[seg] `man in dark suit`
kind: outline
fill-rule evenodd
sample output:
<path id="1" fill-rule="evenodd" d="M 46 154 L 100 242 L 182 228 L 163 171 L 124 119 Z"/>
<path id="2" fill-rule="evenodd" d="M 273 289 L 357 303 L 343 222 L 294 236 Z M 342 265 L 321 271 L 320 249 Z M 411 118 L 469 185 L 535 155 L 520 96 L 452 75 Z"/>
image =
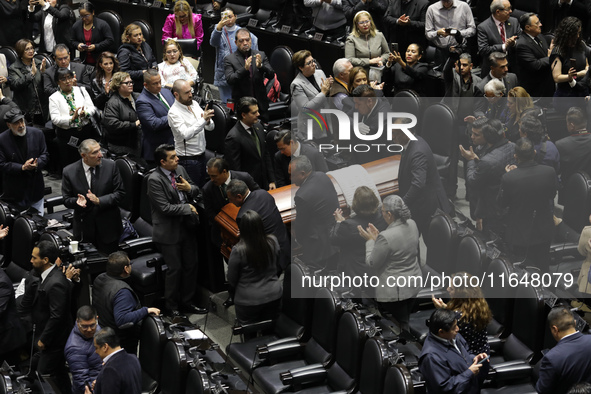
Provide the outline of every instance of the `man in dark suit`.
<path id="1" fill-rule="evenodd" d="M 266 191 L 261 189 L 250 191 L 245 182 L 234 178 L 229 184 L 227 190 L 228 200 L 240 208 L 235 221 L 239 224 L 241 218 L 247 210 L 252 210 L 256 212 L 261 216 L 266 234 L 272 234 L 277 237 L 280 247 L 280 255 L 278 261 L 278 274 L 290 263 L 291 249 L 290 239 L 280 213 L 276 205 L 275 199 Z"/>
<path id="2" fill-rule="evenodd" d="M 337 193 L 331 179 L 325 174 L 321 172 L 314 172 L 309 159 L 305 156 L 300 156 L 292 159 L 289 167 L 289 171 L 292 183 L 299 187 L 295 194 L 294 201 L 297 212 L 297 216 L 293 226 L 297 242 L 303 247 L 303 262 L 320 267 L 330 267 L 336 252 L 330 243 L 330 232 L 335 222 L 333 214 L 339 206 Z"/>
<path id="3" fill-rule="evenodd" d="M 399 194 L 410 210 L 412 217 L 424 239 L 428 238 L 428 230 L 432 216 L 438 208 L 449 214 L 452 210 L 443 187 L 431 149 L 425 140 L 416 135 L 417 140 L 411 140 L 401 129 L 394 129 L 393 136 L 394 142 L 406 147 L 402 152 L 398 173 Z"/>
<path id="4" fill-rule="evenodd" d="M 376 27 L 380 31 L 385 31 L 383 27 L 383 18 L 388 6 L 388 0 L 342 0 L 342 8 L 348 23 L 348 24 L 352 24 L 354 16 L 361 11 L 366 11 L 371 15 Z"/>
<path id="5" fill-rule="evenodd" d="M 519 84 L 529 93 L 531 97 L 550 97 L 554 95 L 555 86 L 550 67 L 549 57 L 551 52 L 545 39 L 540 37 L 542 25 L 537 15 L 533 13 L 527 13 L 521 16 L 520 21 L 522 32 L 515 46 L 515 54 L 517 65 L 517 75 L 519 80 Z"/>
<path id="6" fill-rule="evenodd" d="M 475 109 L 475 113 L 479 116 L 484 115 L 488 106 L 487 100 L 484 97 L 485 90 L 484 89 L 487 83 L 494 79 L 500 80 L 505 85 L 505 95 L 514 87 L 519 85 L 516 74 L 508 72 L 508 62 L 505 53 L 499 52 L 494 52 L 489 55 L 490 72 L 484 77 L 481 80 L 476 86 L 474 93 L 474 97 L 476 98 Z"/>
<path id="7" fill-rule="evenodd" d="M 510 65 L 513 68 L 515 64 L 513 53 L 518 36 L 521 34 L 521 28 L 516 18 L 510 16 L 512 11 L 510 0 L 493 0 L 490 6 L 491 16 L 477 26 L 478 53 L 483 59 L 481 67 L 481 78 L 484 78 L 490 69 L 490 65 L 488 57 L 494 52 L 501 52 L 507 54 Z"/>
<path id="8" fill-rule="evenodd" d="M 94 343 L 96 353 L 103 359 L 104 365 L 96 380 L 93 392 L 87 387 L 84 394 L 141 394 L 142 390 L 141 367 L 138 358 L 134 355 L 127 353 L 121 348 L 119 339 L 112 328 L 106 327 L 95 334 Z"/>
<path id="9" fill-rule="evenodd" d="M 549 13 L 552 25 L 550 28 L 553 32 L 558 26 L 560 21 L 566 17 L 575 17 L 581 20 L 582 26 L 581 39 L 587 40 L 589 36 L 589 25 L 588 21 L 589 17 L 588 2 L 584 0 L 553 0 L 549 2 L 550 7 Z"/>
<path id="10" fill-rule="evenodd" d="M 39 24 L 40 28 L 39 52 L 44 53 L 51 52 L 56 44 L 63 44 L 68 45 L 71 36 L 70 32 L 72 24 L 70 18 L 73 14 L 70 8 L 67 4 L 58 4 L 58 2 L 40 0 L 37 4 L 39 8 L 34 5 L 29 5 L 28 10 L 30 14 L 28 15 L 31 20 Z M 51 14 L 51 32 L 53 33 L 50 38 L 48 37 L 46 27 L 46 19 Z M 45 41 L 49 38 L 51 43 Z M 48 47 L 49 44 L 53 46 Z"/>
<path id="11" fill-rule="evenodd" d="M 172 132 L 168 122 L 168 112 L 170 108 L 175 102 L 175 98 L 169 89 L 162 90 L 161 78 L 157 70 L 153 69 L 149 69 L 144 74 L 144 87 L 136 102 L 137 114 L 140 121 L 143 134 L 143 138 L 142 157 L 149 163 L 155 166 L 154 159 L 154 152 L 157 147 L 162 144 L 174 144 L 174 140 Z"/>
<path id="12" fill-rule="evenodd" d="M 192 182 L 185 169 L 178 164 L 178 157 L 173 145 L 161 145 L 155 150 L 154 157 L 159 166 L 148 177 L 148 195 L 151 207 L 153 226 L 153 240 L 162 254 L 168 267 L 165 280 L 165 297 L 167 312 L 174 317 L 179 316 L 181 312 L 202 314 L 208 311 L 193 305 L 197 276 L 197 243 L 194 235 L 196 226 L 199 220 L 196 208 L 192 203 L 199 193 L 199 188 Z"/>
<path id="13" fill-rule="evenodd" d="M 419 44 L 426 49 L 425 26 L 425 19 L 427 9 L 430 3 L 426 0 L 411 0 L 407 1 L 399 0 L 391 0 L 384 18 L 384 23 L 387 28 L 389 40 L 392 43 L 396 42 L 399 46 L 399 53 L 406 53 L 407 46 L 413 43 Z"/>
<path id="14" fill-rule="evenodd" d="M 572 313 L 568 307 L 560 306 L 552 309 L 548 315 L 548 322 L 552 336 L 558 343 L 542 357 L 536 389 L 539 394 L 564 394 L 574 385 L 581 382 L 591 383 L 591 358 L 587 357 L 591 349 L 591 336 L 585 335 L 576 330 L 576 324 Z"/>
<path id="15" fill-rule="evenodd" d="M 9 128 L 0 135 L 0 169 L 2 173 L 3 193 L 2 197 L 4 201 L 15 203 L 23 210 L 33 207 L 43 216 L 44 210 L 44 183 L 42 171 L 46 166 L 49 159 L 44 136 L 42 131 L 36 128 L 26 126 L 24 116 L 19 108 L 8 111 L 3 118 Z"/>
<path id="16" fill-rule="evenodd" d="M 72 70 L 76 77 L 76 86 L 86 88 L 87 92 L 91 92 L 91 82 L 93 78 L 94 67 L 78 63 L 70 62 L 70 50 L 65 44 L 57 44 L 53 51 L 53 56 L 56 63 L 52 66 L 47 68 L 43 74 L 43 85 L 45 94 L 47 98 L 52 94 L 58 90 L 57 80 L 55 82 L 55 74 L 58 68 L 66 68 Z"/>
<path id="17" fill-rule="evenodd" d="M 570 177 L 578 171 L 582 170 L 591 173 L 591 155 L 588 153 L 591 152 L 591 136 L 587 129 L 587 117 L 583 110 L 577 107 L 573 107 L 568 110 L 566 118 L 566 124 L 570 135 L 555 142 L 560 155 L 561 181 L 564 187 L 566 186 Z M 560 193 L 559 198 L 560 203 L 564 197 L 564 193 Z"/>
<path id="18" fill-rule="evenodd" d="M 56 383 L 63 393 L 71 392 L 71 384 L 65 366 L 65 359 L 63 351 L 73 324 L 70 312 L 71 294 L 71 285 L 61 271 L 55 264 L 58 257 L 58 249 L 51 241 L 41 241 L 33 248 L 31 262 L 35 274 L 40 276 L 40 281 L 30 283 L 38 286 L 32 292 L 26 289 L 21 301 L 21 307 L 25 314 L 30 315 L 32 322 L 35 326 L 34 341 L 36 348 L 40 351 L 33 357 L 33 363 L 38 364 L 36 369 L 39 373 L 52 375 L 56 379 Z"/>
<path id="19" fill-rule="evenodd" d="M 243 97 L 248 96 L 255 97 L 258 101 L 258 105 L 263 116 L 263 120 L 269 121 L 266 117 L 269 105 L 269 101 L 264 83 L 264 78 L 272 79 L 275 73 L 270 64 L 264 52 L 251 49 L 251 36 L 249 30 L 245 28 L 241 28 L 236 32 L 235 41 L 238 50 L 227 56 L 224 60 L 226 81 L 232 88 L 232 99 L 236 102 Z"/>
<path id="20" fill-rule="evenodd" d="M 225 157 L 232 170 L 248 172 L 259 186 L 266 190 L 272 190 L 276 188 L 272 159 L 267 149 L 264 130 L 262 125 L 259 121 L 259 105 L 257 100 L 252 97 L 243 97 L 237 103 L 236 110 L 239 120 L 233 128 L 227 133 L 225 141 Z"/>
<path id="21" fill-rule="evenodd" d="M 536 154 L 533 143 L 528 138 L 520 138 L 515 145 L 515 155 L 518 165 L 507 168 L 508 172 L 502 176 L 500 189 L 498 197 L 499 204 L 509 208 L 506 223 L 507 229 L 505 241 L 511 245 L 514 253 L 520 261 L 525 260 L 526 265 L 537 266 L 543 272 L 548 272 L 550 260 L 550 244 L 552 240 L 554 231 L 553 213 L 554 201 L 558 186 L 556 174 L 553 168 L 549 166 L 537 164 L 534 160 Z"/>
<path id="22" fill-rule="evenodd" d="M 328 168 L 325 160 L 322 154 L 313 146 L 299 142 L 291 137 L 291 131 L 285 130 L 278 133 L 274 138 L 278 151 L 274 154 L 275 176 L 277 183 L 277 187 L 282 187 L 291 184 L 289 176 L 289 164 L 292 157 L 305 156 L 309 159 L 312 164 L 314 171 L 328 172 Z"/>
<path id="23" fill-rule="evenodd" d="M 112 160 L 103 160 L 101 148 L 97 141 L 90 139 L 81 142 L 79 149 L 82 159 L 69 165 L 63 170 L 62 187 L 62 194 L 64 198 L 64 205 L 68 208 L 74 209 L 74 231 L 75 239 L 93 243 L 101 252 L 108 253 L 116 251 L 122 231 L 122 226 L 119 205 L 125 196 L 125 192 L 119 171 Z"/>

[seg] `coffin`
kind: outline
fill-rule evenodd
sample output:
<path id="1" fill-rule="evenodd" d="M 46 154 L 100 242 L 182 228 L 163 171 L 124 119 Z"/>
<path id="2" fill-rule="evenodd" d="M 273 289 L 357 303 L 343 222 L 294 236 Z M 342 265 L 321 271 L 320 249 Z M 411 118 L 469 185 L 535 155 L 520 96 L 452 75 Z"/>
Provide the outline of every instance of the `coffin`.
<path id="1" fill-rule="evenodd" d="M 400 155 L 382 159 L 362 165 L 368 173 L 371 179 L 375 185 L 382 199 L 387 196 L 398 192 L 398 170 L 400 159 Z M 239 231 L 235 219 L 240 208 L 229 202 L 220 212 L 215 219 L 221 230 L 222 243 L 221 250 L 222 255 L 228 259 L 232 248 L 239 240 Z M 290 185 L 268 192 L 274 197 L 278 209 L 282 216 L 283 221 L 288 227 L 288 231 L 291 227 L 291 221 L 295 219 L 296 215 L 293 198 L 298 187 L 294 185 Z M 348 207 L 344 195 L 343 190 L 339 184 L 329 172 L 328 175 L 332 180 L 338 195 L 340 207 L 347 211 Z"/>

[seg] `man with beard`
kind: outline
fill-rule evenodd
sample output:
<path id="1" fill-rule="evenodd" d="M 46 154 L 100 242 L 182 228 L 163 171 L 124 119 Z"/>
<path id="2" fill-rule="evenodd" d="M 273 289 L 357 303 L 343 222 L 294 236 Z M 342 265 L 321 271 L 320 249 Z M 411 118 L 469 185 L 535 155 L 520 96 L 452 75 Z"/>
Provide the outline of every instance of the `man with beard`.
<path id="1" fill-rule="evenodd" d="M 214 111 L 206 106 L 205 110 L 202 110 L 198 103 L 193 100 L 192 88 L 188 82 L 182 79 L 179 79 L 174 82 L 172 90 L 175 97 L 175 101 L 168 113 L 168 123 L 172 131 L 175 143 L 175 150 L 177 151 L 179 162 L 186 170 L 191 180 L 201 187 L 207 182 L 206 169 L 206 162 L 204 154 L 206 146 L 205 134 L 205 130 L 212 131 L 215 126 L 213 120 Z"/>

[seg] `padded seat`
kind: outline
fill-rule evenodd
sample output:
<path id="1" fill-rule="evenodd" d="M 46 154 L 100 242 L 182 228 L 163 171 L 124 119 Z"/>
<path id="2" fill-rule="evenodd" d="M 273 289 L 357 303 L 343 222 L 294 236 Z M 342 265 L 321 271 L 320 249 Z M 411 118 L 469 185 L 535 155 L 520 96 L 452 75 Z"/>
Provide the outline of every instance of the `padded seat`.
<path id="1" fill-rule="evenodd" d="M 384 383 L 384 387 L 383 394 L 388 394 L 392 393 L 401 394 L 406 394 L 413 393 L 413 385 L 411 376 L 408 370 L 404 365 L 400 364 L 396 364 L 388 368 L 385 379 Z"/>
<path id="2" fill-rule="evenodd" d="M 411 334 L 422 344 L 425 340 L 429 331 L 429 330 L 426 324 L 426 320 L 429 319 L 434 310 L 435 309 L 427 309 L 415 312 L 410 315 L 410 319 L 409 323 L 410 329 Z"/>
<path id="3" fill-rule="evenodd" d="M 142 393 L 154 393 L 157 391 L 162 365 L 162 352 L 167 340 L 166 332 L 161 318 L 156 316 L 148 316 L 142 321 L 140 337 L 139 359 L 142 370 Z"/>
<path id="4" fill-rule="evenodd" d="M 150 253 L 136 257 L 132 261 L 132 270 L 130 278 L 130 284 L 137 293 L 144 295 L 154 293 L 162 289 L 162 285 L 159 281 L 157 274 L 153 266 L 148 268 L 148 262 L 152 260 L 159 259 L 163 256 L 159 253 L 155 252 L 154 253 Z M 162 269 L 163 273 L 167 270 L 167 266 L 163 264 Z"/>
<path id="5" fill-rule="evenodd" d="M 471 234 L 467 234 L 460 239 L 458 246 L 455 272 L 461 272 L 463 271 L 476 276 L 481 276 L 485 267 L 487 261 L 486 250 L 486 245 L 478 233 Z"/>
<path id="6" fill-rule="evenodd" d="M 150 46 L 153 41 L 154 35 L 153 30 L 150 24 L 146 21 L 142 19 L 141 19 L 130 22 L 139 26 L 142 32 L 142 34 L 146 42 L 150 43 Z M 156 44 L 160 44 L 159 42 Z"/>
<path id="7" fill-rule="evenodd" d="M 200 369 L 193 368 L 188 372 L 187 378 L 185 394 L 209 394 L 211 389 L 212 389 L 212 385 L 207 375 L 204 371 Z"/>
<path id="8" fill-rule="evenodd" d="M 427 247 L 426 264 L 431 268 L 438 273 L 445 272 L 450 273 L 454 271 L 456 259 L 459 238 L 457 225 L 451 216 L 439 210 L 432 218 L 429 228 L 429 234 L 431 234 L 428 240 Z"/>
<path id="9" fill-rule="evenodd" d="M 165 344 L 162 356 L 162 364 L 160 386 L 161 384 L 161 394 L 177 394 L 185 392 L 186 380 L 189 368 L 187 361 L 187 356 L 184 347 L 181 343 L 171 340 Z"/>
<path id="10" fill-rule="evenodd" d="M 358 389 L 355 393 L 360 394 L 369 394 L 382 393 L 384 389 L 384 383 L 386 372 L 389 366 L 389 353 L 386 345 L 382 339 L 378 337 L 374 337 L 367 340 L 364 347 L 361 362 L 361 368 Z"/>
<path id="11" fill-rule="evenodd" d="M 118 48 L 121 46 L 121 36 L 123 32 L 123 23 L 121 18 L 119 14 L 112 10 L 106 10 L 99 13 L 96 17 L 103 20 L 108 24 L 113 36 L 114 42 L 110 49 L 112 53 L 117 53 Z"/>
<path id="12" fill-rule="evenodd" d="M 284 392 L 290 387 L 285 385 L 281 382 L 280 373 L 290 370 L 303 367 L 308 365 L 305 360 L 295 360 L 257 369 L 253 374 L 255 380 L 265 394 L 276 394 Z"/>
<path id="13" fill-rule="evenodd" d="M 394 108 L 396 108 L 397 112 L 404 112 L 414 114 L 417 118 L 417 127 L 421 126 L 422 120 L 421 114 L 423 109 L 423 100 L 415 91 L 411 90 L 401 90 L 396 92 L 394 96 L 394 102 L 392 106 Z"/>

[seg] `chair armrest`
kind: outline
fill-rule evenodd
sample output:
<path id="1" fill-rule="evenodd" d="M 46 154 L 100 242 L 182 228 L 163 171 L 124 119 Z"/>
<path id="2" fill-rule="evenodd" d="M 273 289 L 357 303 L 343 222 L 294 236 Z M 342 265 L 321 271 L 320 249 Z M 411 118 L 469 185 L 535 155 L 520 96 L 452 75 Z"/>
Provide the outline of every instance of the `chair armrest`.
<path id="1" fill-rule="evenodd" d="M 237 324 L 233 329 L 233 335 L 240 335 L 246 333 L 251 333 L 271 328 L 274 324 L 273 320 L 267 320 L 248 324 Z"/>
<path id="2" fill-rule="evenodd" d="M 303 348 L 303 345 L 298 342 L 291 342 L 287 343 L 278 344 L 273 346 L 267 345 L 258 346 L 256 350 L 257 354 L 260 359 L 273 359 L 282 358 L 299 354 Z"/>
<path id="3" fill-rule="evenodd" d="M 130 258 L 134 258 L 138 255 L 141 255 L 147 253 L 151 253 L 155 251 L 155 248 L 152 237 L 140 237 L 142 238 L 130 239 L 123 242 L 119 245 L 120 249 L 124 251 L 128 254 Z"/>
<path id="4" fill-rule="evenodd" d="M 308 384 L 317 383 L 321 382 L 325 380 L 327 376 L 327 372 L 325 368 L 320 364 L 313 364 L 301 368 L 297 368 L 286 372 L 280 373 L 280 379 L 284 385 L 299 387 L 297 386 Z"/>
<path id="5" fill-rule="evenodd" d="M 551 256 L 556 257 L 560 257 L 571 256 L 577 258 L 581 257 L 578 251 L 578 243 L 567 242 L 565 243 L 554 244 L 550 246 L 550 252 Z"/>
<path id="6" fill-rule="evenodd" d="M 268 343 L 267 346 L 274 346 L 287 343 L 295 343 L 293 342 L 299 343 L 299 342 L 298 338 L 294 336 L 295 337 L 288 337 L 279 339 Z"/>
<path id="7" fill-rule="evenodd" d="M 499 337 L 495 336 L 488 335 L 487 338 L 491 351 L 500 352 L 503 346 L 504 341 Z"/>
<path id="8" fill-rule="evenodd" d="M 56 196 L 50 197 L 45 199 L 45 204 L 44 202 L 45 208 L 46 208 L 48 213 L 54 213 L 54 208 L 59 205 L 63 205 L 64 201 L 64 200 L 63 196 L 59 195 L 61 196 Z"/>
<path id="9" fill-rule="evenodd" d="M 509 381 L 525 379 L 530 378 L 533 370 L 533 367 L 529 364 L 523 361 L 519 361 L 515 360 L 494 365 L 492 365 L 491 372 L 495 371 L 491 374 L 495 382 L 505 382 Z"/>

